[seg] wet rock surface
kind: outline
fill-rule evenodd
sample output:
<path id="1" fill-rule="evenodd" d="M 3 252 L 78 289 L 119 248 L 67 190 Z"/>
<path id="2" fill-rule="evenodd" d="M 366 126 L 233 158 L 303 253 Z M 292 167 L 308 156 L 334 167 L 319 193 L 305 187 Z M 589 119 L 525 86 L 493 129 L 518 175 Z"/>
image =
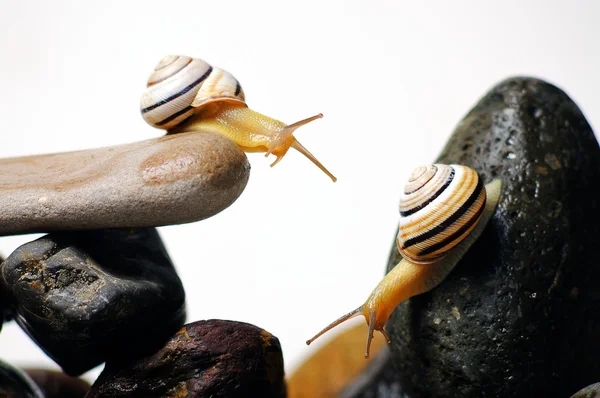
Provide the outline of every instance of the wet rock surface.
<path id="1" fill-rule="evenodd" d="M 600 150 L 591 128 L 578 108 L 565 93 L 551 84 L 532 78 L 511 78 L 494 87 L 460 123 L 439 157 L 438 162 L 466 164 L 477 170 L 486 182 L 501 177 L 504 185 L 498 208 L 488 228 L 446 280 L 431 292 L 412 298 L 398 307 L 386 325 L 392 341 L 390 358 L 363 388 L 354 392 L 353 397 L 390 396 L 379 392 L 390 389 L 389 371 L 394 368 L 396 378 L 411 397 L 501 397 L 568 396 L 597 380 L 600 370 L 600 346 L 596 343 L 600 324 L 600 297 L 597 286 L 600 276 L 595 252 L 600 231 L 600 205 L 595 186 L 600 179 Z M 390 258 L 388 271 L 399 261 L 400 256 L 394 245 Z"/>
<path id="2" fill-rule="evenodd" d="M 83 398 L 90 389 L 90 384 L 84 380 L 79 378 L 71 377 L 61 372 L 45 369 L 24 369 L 25 373 L 32 379 L 42 392 L 44 398 Z"/>
<path id="3" fill-rule="evenodd" d="M 198 221 L 214 215 L 226 208 L 237 199 L 247 184 L 250 170 L 249 162 L 241 149 L 226 137 L 207 133 L 182 133 L 125 145 L 65 153 L 0 159 L 0 235 L 65 230 L 128 227 L 150 227 Z"/>
<path id="4" fill-rule="evenodd" d="M 89 393 L 87 398 L 106 397 L 222 397 L 285 397 L 283 361 L 280 345 L 278 339 L 260 328 L 245 323 L 219 320 L 210 320 L 191 323 L 183 327 L 164 347 L 154 354 L 141 359 L 128 362 L 109 362 Z"/>
<path id="5" fill-rule="evenodd" d="M 15 398 L 45 398 L 44 396 L 36 384 L 22 371 L 0 360 L 0 397 Z"/>
<path id="6" fill-rule="evenodd" d="M 53 233 L 19 247 L 2 264 L 0 286 L 10 297 L 15 308 L 15 320 L 34 341 L 70 375 L 78 375 L 111 358 L 135 356 L 151 352 L 159 347 L 185 323 L 185 292 L 157 231 L 152 228 Z"/>

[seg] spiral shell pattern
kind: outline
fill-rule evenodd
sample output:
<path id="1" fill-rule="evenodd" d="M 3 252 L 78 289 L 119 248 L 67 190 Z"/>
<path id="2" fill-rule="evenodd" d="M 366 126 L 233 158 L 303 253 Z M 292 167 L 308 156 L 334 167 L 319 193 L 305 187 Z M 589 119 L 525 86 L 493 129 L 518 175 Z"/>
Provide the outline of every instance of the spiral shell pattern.
<path id="1" fill-rule="evenodd" d="M 397 243 L 400 253 L 406 258 L 416 263 L 431 263 L 437 261 L 467 236 L 477 223 L 485 207 L 486 193 L 482 180 L 474 170 L 466 166 L 433 164 L 416 168 L 412 173 L 400 199 L 400 219 Z"/>
<path id="2" fill-rule="evenodd" d="M 147 84 L 147 89 L 141 97 L 141 113 L 145 121 L 156 128 L 170 129 L 189 117 L 207 104 L 217 101 L 237 102 L 245 105 L 245 96 L 240 84 L 233 75 L 222 69 L 212 66 L 200 59 L 191 58 L 186 56 L 167 56 L 161 60 L 149 78 Z"/>

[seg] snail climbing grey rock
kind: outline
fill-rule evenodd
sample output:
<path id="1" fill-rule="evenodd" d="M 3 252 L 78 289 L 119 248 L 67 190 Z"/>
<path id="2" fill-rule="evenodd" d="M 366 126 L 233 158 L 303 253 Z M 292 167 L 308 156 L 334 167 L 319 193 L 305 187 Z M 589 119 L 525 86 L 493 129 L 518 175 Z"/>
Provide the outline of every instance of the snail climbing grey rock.
<path id="1" fill-rule="evenodd" d="M 389 344 L 390 340 L 384 329 L 384 325 L 396 307 L 406 299 L 433 289 L 448 275 L 483 231 L 495 210 L 501 191 L 501 180 L 495 180 L 485 186 L 476 171 L 466 166 L 436 164 L 419 167 L 412 172 L 400 201 L 400 222 L 397 240 L 398 249 L 404 257 L 381 281 L 362 306 L 336 320 L 307 342 L 309 344 L 325 332 L 345 321 L 359 315 L 365 315 L 369 329 L 365 356 L 368 358 L 371 341 L 374 330 L 381 331 Z"/>
<path id="2" fill-rule="evenodd" d="M 307 150 L 292 135 L 297 128 L 323 116 L 319 114 L 289 125 L 251 110 L 246 106 L 244 90 L 232 74 L 217 67 L 212 66 L 200 59 L 183 56 L 167 56 L 162 59 L 148 79 L 147 88 L 141 98 L 141 112 L 144 120 L 154 127 L 165 129 L 171 133 L 188 132 L 210 132 L 223 135 L 231 139 L 246 152 L 266 152 L 266 156 L 273 153 L 277 158 L 272 166 L 279 162 L 291 147 L 295 148 L 309 159 L 335 182 L 336 178 Z"/>

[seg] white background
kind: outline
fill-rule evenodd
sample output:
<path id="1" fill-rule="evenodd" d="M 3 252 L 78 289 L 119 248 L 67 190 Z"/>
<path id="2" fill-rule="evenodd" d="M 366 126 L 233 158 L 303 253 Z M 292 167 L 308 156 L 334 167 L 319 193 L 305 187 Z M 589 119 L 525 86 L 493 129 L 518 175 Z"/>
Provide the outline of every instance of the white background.
<path id="1" fill-rule="evenodd" d="M 3 1 L 0 6 L 0 85 L 1 133 L 0 156 L 5 157 L 108 146 L 159 136 L 163 133 L 144 124 L 137 105 L 148 75 L 163 55 L 182 54 L 200 57 L 233 73 L 242 82 L 250 108 L 289 123 L 322 111 L 326 117 L 300 129 L 295 136 L 340 179 L 334 184 L 302 155 L 292 151 L 272 170 L 262 154 L 248 154 L 253 170 L 246 190 L 230 208 L 204 222 L 159 228 L 187 290 L 188 321 L 215 318 L 252 322 L 277 336 L 282 344 L 288 374 L 320 344 L 306 347 L 305 340 L 338 316 L 360 305 L 382 276 L 397 224 L 397 202 L 404 179 L 415 166 L 433 161 L 458 121 L 493 84 L 516 74 L 539 76 L 565 89 L 583 110 L 593 127 L 600 124 L 598 107 L 600 52 L 598 47 L 600 3 L 592 1 L 496 1 L 409 2 L 376 0 L 362 1 L 141 1 Z M 21 366 L 41 365 L 56 366 L 11 322 L 0 333 L 0 358 Z M 6 256 L 18 246 L 41 235 L 0 238 L 0 251 Z M 92 381 L 101 367 L 85 375 Z"/>

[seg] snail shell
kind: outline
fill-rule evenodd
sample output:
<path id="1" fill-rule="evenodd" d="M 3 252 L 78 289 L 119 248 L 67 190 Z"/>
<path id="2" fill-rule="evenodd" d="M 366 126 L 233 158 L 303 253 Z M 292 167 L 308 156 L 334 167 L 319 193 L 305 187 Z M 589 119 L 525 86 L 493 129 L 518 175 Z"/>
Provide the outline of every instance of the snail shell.
<path id="1" fill-rule="evenodd" d="M 145 121 L 155 127 L 163 129 L 170 129 L 200 110 L 206 105 L 218 101 L 233 102 L 245 106 L 245 95 L 240 84 L 232 74 L 220 68 L 212 66 L 200 59 L 183 56 L 167 56 L 161 60 L 149 78 L 147 84 L 147 89 L 141 97 L 141 112 Z"/>
<path id="2" fill-rule="evenodd" d="M 397 237 L 397 245 L 402 256 L 415 263 L 426 264 L 435 262 L 446 255 L 448 251 L 461 242 L 476 225 L 484 209 L 486 200 L 486 191 L 481 179 L 475 170 L 465 166 L 435 164 L 416 168 L 410 176 L 400 200 L 400 212 L 399 233 Z"/>

